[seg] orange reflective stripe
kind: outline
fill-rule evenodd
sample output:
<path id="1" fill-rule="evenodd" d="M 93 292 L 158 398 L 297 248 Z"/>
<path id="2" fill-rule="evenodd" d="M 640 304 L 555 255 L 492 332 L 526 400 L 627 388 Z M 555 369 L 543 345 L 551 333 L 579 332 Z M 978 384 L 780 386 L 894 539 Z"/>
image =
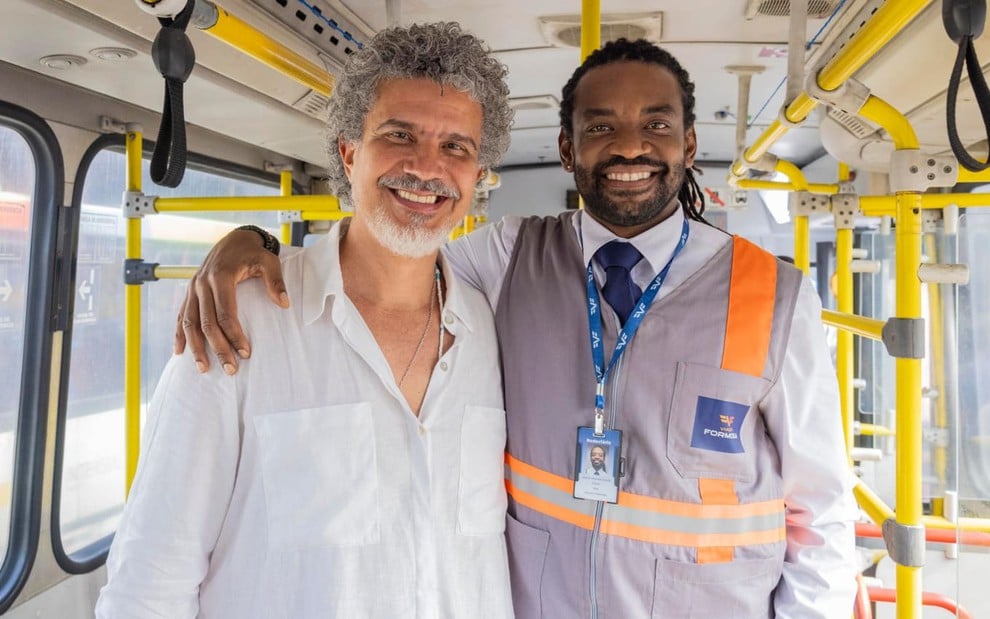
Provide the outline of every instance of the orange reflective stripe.
<path id="1" fill-rule="evenodd" d="M 755 376 L 761 376 L 765 367 L 769 348 L 775 299 L 776 277 L 776 263 L 773 255 L 736 235 L 733 240 L 733 251 L 725 342 L 721 368 Z M 767 273 L 773 276 L 769 279 L 759 276 Z"/>
<path id="2" fill-rule="evenodd" d="M 633 494 L 620 491 L 618 505 L 643 510 L 695 518 L 725 518 L 758 516 L 781 512 L 783 508 L 783 501 L 778 499 L 737 505 L 727 504 L 700 504 L 686 503 Z"/>
<path id="3" fill-rule="evenodd" d="M 691 547 L 714 546 L 732 546 L 774 543 L 785 539 L 785 526 L 768 530 L 743 533 L 697 533 L 676 532 L 612 521 L 603 518 L 601 525 L 601 531 L 606 534 L 619 536 L 640 541 L 662 544 Z"/>
<path id="4" fill-rule="evenodd" d="M 734 547 L 719 546 L 717 547 L 702 547 L 697 549 L 696 556 L 696 562 L 700 564 L 705 563 L 718 563 L 731 562 L 734 557 Z"/>
<path id="5" fill-rule="evenodd" d="M 733 480 L 698 478 L 699 492 L 702 502 L 706 504 L 735 505 L 740 503 L 734 487 L 735 485 Z M 712 563 L 731 562 L 734 557 L 734 548 L 730 546 L 711 546 L 696 548 L 696 563 Z"/>
<path id="6" fill-rule="evenodd" d="M 594 525 L 594 516 L 584 514 L 562 507 L 521 490 L 512 485 L 510 481 L 506 479 L 506 487 L 508 494 L 519 503 L 539 512 L 586 530 L 591 530 Z"/>
<path id="7" fill-rule="evenodd" d="M 702 503 L 706 504 L 727 505 L 738 505 L 739 501 L 734 488 L 734 480 L 699 478 L 698 481 L 699 491 Z"/>
<path id="8" fill-rule="evenodd" d="M 618 506 L 657 513 L 704 519 L 745 518 L 784 512 L 784 501 L 779 499 L 742 504 L 738 504 L 738 499 L 733 503 L 718 503 L 713 500 L 708 504 L 687 503 L 657 498 L 620 491 L 618 497 Z M 505 460 L 511 470 L 516 473 L 569 495 L 573 492 L 573 480 L 550 473 L 517 459 L 506 453 Z M 718 483 L 724 480 L 705 480 Z M 508 490 L 510 485 L 507 479 L 506 486 Z"/>

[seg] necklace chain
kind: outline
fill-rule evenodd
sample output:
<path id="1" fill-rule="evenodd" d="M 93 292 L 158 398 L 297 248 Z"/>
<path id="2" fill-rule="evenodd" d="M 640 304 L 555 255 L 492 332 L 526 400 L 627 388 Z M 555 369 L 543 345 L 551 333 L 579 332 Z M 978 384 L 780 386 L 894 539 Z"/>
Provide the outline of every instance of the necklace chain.
<path id="1" fill-rule="evenodd" d="M 416 348 L 412 356 L 406 366 L 398 382 L 400 388 L 405 380 L 424 344 L 432 319 L 434 307 L 433 298 L 433 293 L 436 292 L 442 313 L 442 294 L 439 288 L 440 273 L 438 268 L 435 272 L 434 282 L 431 290 L 431 294 L 429 310 L 426 323 Z M 442 315 L 440 325 L 438 356 L 442 355 L 443 337 Z"/>

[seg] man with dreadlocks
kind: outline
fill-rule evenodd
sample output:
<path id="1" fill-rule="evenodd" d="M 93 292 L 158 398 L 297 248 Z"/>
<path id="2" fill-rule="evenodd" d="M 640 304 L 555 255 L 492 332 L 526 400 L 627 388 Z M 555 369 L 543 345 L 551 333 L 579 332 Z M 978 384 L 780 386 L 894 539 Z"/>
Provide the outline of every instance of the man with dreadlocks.
<path id="1" fill-rule="evenodd" d="M 800 272 L 750 243 L 708 225 L 702 217 L 704 203 L 691 172 L 697 150 L 694 122 L 694 86 L 676 58 L 648 42 L 619 40 L 590 55 L 563 88 L 559 150 L 564 169 L 572 172 L 586 209 L 548 218 L 506 218 L 448 246 L 444 251 L 457 274 L 485 293 L 494 311 L 503 364 L 507 423 L 508 545 L 516 617 L 690 617 L 803 618 L 848 616 L 852 605 L 855 572 L 853 522 L 857 516 L 840 427 L 836 379 L 825 344 L 817 296 Z M 597 444 L 613 452 L 619 492 L 586 492 L 577 485 L 583 454 Z M 261 261 L 256 238 L 225 241 L 249 263 Z M 232 317 L 229 277 L 215 294 Z M 230 343 L 215 336 L 209 339 L 224 360 L 232 360 Z M 237 350 L 247 345 L 237 325 L 228 331 Z"/>

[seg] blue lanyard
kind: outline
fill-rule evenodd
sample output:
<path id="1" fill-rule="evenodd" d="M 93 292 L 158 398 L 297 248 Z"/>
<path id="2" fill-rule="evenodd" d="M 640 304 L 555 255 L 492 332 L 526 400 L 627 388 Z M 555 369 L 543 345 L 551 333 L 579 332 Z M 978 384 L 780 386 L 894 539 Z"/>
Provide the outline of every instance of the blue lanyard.
<path id="1" fill-rule="evenodd" d="M 595 434 L 601 435 L 604 430 L 605 386 L 609 375 L 638 329 L 648 309 L 652 304 L 667 275 L 674 260 L 686 244 L 689 233 L 688 220 L 684 219 L 679 241 L 671 257 L 641 296 L 618 336 L 610 362 L 605 366 L 600 309 L 600 300 L 591 262 L 587 269 L 587 299 L 592 357 L 597 381 L 595 401 Z"/>

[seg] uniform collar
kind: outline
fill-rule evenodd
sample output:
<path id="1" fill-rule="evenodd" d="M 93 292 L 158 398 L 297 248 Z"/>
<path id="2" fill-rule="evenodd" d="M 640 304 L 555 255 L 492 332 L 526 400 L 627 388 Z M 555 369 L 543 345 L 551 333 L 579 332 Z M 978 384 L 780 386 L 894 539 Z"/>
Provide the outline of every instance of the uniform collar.
<path id="1" fill-rule="evenodd" d="M 678 208 L 675 213 L 658 224 L 627 240 L 639 251 L 648 262 L 652 273 L 656 273 L 672 256 L 680 238 L 684 217 L 682 209 Z M 581 210 L 579 229 L 583 250 L 584 264 L 589 264 L 597 250 L 607 243 L 620 238 L 585 212 Z"/>

